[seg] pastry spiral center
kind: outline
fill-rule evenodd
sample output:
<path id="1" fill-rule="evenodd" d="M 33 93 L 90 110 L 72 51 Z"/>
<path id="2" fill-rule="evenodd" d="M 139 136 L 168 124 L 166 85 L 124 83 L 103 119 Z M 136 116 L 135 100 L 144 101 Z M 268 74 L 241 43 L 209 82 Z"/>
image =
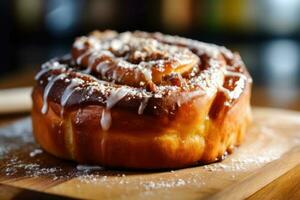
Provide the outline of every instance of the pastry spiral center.
<path id="1" fill-rule="evenodd" d="M 95 34 L 89 37 L 81 37 L 76 40 L 73 47 L 73 59 L 89 73 L 93 73 L 101 79 L 109 81 L 114 81 L 118 83 L 138 87 L 138 86 L 151 85 L 155 84 L 159 85 L 163 84 L 165 77 L 173 73 L 182 74 L 191 71 L 193 67 L 199 63 L 199 57 L 194 54 L 189 48 L 163 43 L 153 38 L 145 37 L 141 35 L 136 35 L 126 32 L 118 35 L 99 35 Z"/>

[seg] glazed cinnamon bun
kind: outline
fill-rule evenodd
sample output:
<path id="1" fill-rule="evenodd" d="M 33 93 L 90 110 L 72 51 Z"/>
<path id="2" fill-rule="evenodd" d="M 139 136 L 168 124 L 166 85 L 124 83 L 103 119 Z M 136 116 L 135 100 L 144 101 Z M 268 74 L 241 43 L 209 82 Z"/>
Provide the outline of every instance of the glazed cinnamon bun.
<path id="1" fill-rule="evenodd" d="M 41 69 L 36 76 L 36 83 L 32 95 L 33 104 L 32 113 L 33 130 L 36 141 L 48 152 L 58 157 L 76 161 L 80 163 L 101 165 L 107 167 L 146 169 L 157 169 L 178 168 L 190 166 L 200 163 L 210 163 L 221 159 L 236 146 L 242 142 L 247 127 L 251 120 L 250 105 L 251 79 L 238 53 L 234 53 L 224 47 L 175 36 L 165 35 L 160 33 L 132 32 L 118 33 L 114 31 L 94 31 L 90 35 L 80 37 L 75 40 L 70 55 L 50 60 L 42 65 Z"/>

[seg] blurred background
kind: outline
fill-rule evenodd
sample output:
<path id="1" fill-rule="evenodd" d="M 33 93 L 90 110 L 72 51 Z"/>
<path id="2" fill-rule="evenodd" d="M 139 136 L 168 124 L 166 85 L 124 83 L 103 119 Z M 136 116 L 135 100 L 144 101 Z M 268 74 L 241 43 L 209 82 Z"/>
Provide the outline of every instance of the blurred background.
<path id="1" fill-rule="evenodd" d="M 239 51 L 254 79 L 254 84 L 252 103 L 259 106 L 269 106 L 300 110 L 300 0 L 294 0 L 163 0 L 28 0 L 0 0 L 0 21 L 1 25 L 0 38 L 0 88 L 8 88 L 18 86 L 28 86 L 34 84 L 33 77 L 42 63 L 53 57 L 63 55 L 69 52 L 74 37 L 85 34 L 95 29 L 115 29 L 119 31 L 133 30 L 158 31 L 170 34 L 175 34 L 220 45 L 224 45 L 232 50 Z"/>

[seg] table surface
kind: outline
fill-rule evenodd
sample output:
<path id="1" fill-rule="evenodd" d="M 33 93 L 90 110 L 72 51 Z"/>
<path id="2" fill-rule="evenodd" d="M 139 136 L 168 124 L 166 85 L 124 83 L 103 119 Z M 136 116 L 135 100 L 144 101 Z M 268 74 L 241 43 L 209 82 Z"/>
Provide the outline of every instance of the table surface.
<path id="1" fill-rule="evenodd" d="M 300 164 L 288 172 L 272 182 L 248 198 L 251 199 L 280 199 L 284 200 L 289 199 L 300 199 Z M 280 107 L 287 109 L 300 110 L 300 95 L 297 94 L 292 101 L 287 104 L 281 105 L 279 101 L 274 101 L 273 97 L 268 94 L 268 88 L 264 87 L 254 87 L 253 91 L 252 100 L 252 104 L 256 106 Z M 32 71 L 25 71 L 16 75 L 12 75 L 1 78 L 0 85 L 0 89 L 26 86 L 30 86 L 34 84 L 33 78 L 35 73 Z M 0 126 L 6 125 L 18 119 L 29 115 L 29 113 L 19 113 L 17 114 L 0 115 Z M 18 189 L 0 185 L 0 196 L 6 194 L 4 197 L 7 199 L 13 199 L 14 195 L 18 195 L 22 189 Z M 27 191 L 26 190 L 27 199 L 34 197 L 30 195 L 36 195 L 35 192 Z M 56 197 L 45 197 L 40 193 L 41 199 L 56 199 Z M 6 195 L 9 193 L 10 195 Z"/>

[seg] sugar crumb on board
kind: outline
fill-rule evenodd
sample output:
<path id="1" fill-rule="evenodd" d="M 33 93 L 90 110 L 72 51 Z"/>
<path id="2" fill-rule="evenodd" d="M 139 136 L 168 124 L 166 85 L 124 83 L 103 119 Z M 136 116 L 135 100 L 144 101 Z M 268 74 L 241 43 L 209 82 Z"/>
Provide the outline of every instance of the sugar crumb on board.
<path id="1" fill-rule="evenodd" d="M 43 150 L 41 149 L 34 149 L 34 150 L 30 152 L 29 156 L 31 157 L 35 157 L 36 155 L 44 153 L 43 152 Z"/>

